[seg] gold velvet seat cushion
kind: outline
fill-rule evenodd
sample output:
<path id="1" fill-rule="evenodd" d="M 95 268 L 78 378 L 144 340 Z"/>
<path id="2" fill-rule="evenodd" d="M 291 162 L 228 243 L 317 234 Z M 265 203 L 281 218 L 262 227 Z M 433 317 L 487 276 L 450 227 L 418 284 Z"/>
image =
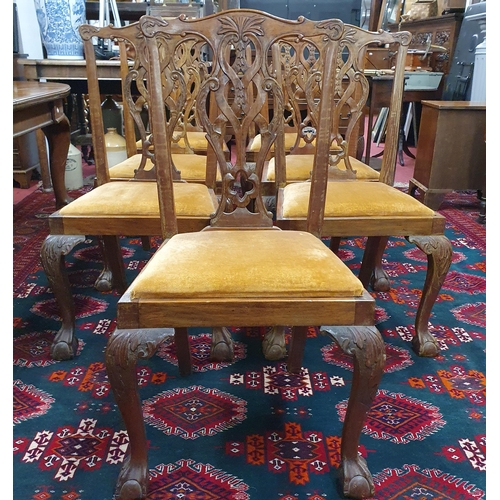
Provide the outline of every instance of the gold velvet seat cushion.
<path id="1" fill-rule="evenodd" d="M 208 146 L 208 142 L 206 137 L 206 133 L 202 131 L 187 131 L 188 140 L 189 144 L 192 149 L 202 151 L 206 151 Z M 177 143 L 180 148 L 185 148 L 185 141 L 181 138 Z M 138 140 L 136 144 L 139 151 L 142 147 L 142 141 Z M 226 143 L 223 144 L 223 149 L 225 152 L 229 152 L 229 149 Z M 154 145 L 151 147 L 154 148 Z"/>
<path id="2" fill-rule="evenodd" d="M 206 165 L 207 159 L 205 155 L 193 154 L 172 154 L 173 161 L 177 169 L 181 172 L 182 180 L 202 182 L 206 180 Z M 137 154 L 110 168 L 109 171 L 111 179 L 130 179 L 134 178 L 134 173 L 140 163 L 141 155 Z M 145 171 L 151 169 L 153 165 L 151 159 L 146 159 Z M 219 172 L 217 172 L 217 178 L 219 181 L 221 177 Z"/>
<path id="3" fill-rule="evenodd" d="M 305 181 L 309 179 L 312 171 L 314 155 L 286 155 L 286 178 L 287 182 Z M 350 157 L 351 166 L 356 172 L 356 176 L 357 180 L 370 180 L 379 181 L 380 173 L 353 157 Z M 275 181 L 275 158 L 271 158 L 267 167 L 267 181 Z M 340 160 L 338 166 L 339 170 L 346 170 L 344 160 Z"/>
<path id="4" fill-rule="evenodd" d="M 257 229 L 253 230 L 205 230 L 200 232 L 177 234 L 159 249 L 129 288 L 131 299 L 194 298 L 220 299 L 261 297 L 266 298 L 283 297 L 310 298 L 351 296 L 360 296 L 364 290 L 362 284 L 344 263 L 320 240 L 308 232 Z"/>
<path id="5" fill-rule="evenodd" d="M 137 216 L 160 216 L 156 182 L 140 181 L 115 181 L 104 184 L 93 189 L 59 210 L 60 216 L 77 217 L 94 217 L 127 216 L 127 214 Z M 201 184 L 183 182 L 174 184 L 174 194 L 176 213 L 178 217 L 188 216 L 193 217 L 209 217 L 216 209 L 215 202 L 210 191 L 205 185 Z"/>
<path id="6" fill-rule="evenodd" d="M 289 151 L 295 144 L 297 136 L 296 132 L 289 132 L 284 134 L 285 136 L 285 151 Z M 252 152 L 256 152 L 260 151 L 262 138 L 260 134 L 257 134 L 249 145 L 248 151 Z M 306 143 L 301 139 L 299 143 L 299 147 L 304 147 Z M 272 145 L 271 150 L 272 152 L 274 149 L 274 145 Z"/>
<path id="7" fill-rule="evenodd" d="M 207 150 L 208 142 L 206 137 L 206 133 L 202 131 L 188 131 L 187 134 L 188 142 L 192 149 L 197 150 Z M 227 146 L 224 142 L 223 147 L 224 151 L 229 151 Z M 179 143 L 179 145 L 183 146 L 183 142 L 182 139 Z"/>
<path id="8" fill-rule="evenodd" d="M 142 156 L 141 154 L 136 154 L 123 161 L 109 168 L 109 174 L 111 179 L 130 179 L 134 178 L 135 171 L 138 167 L 140 163 Z M 153 166 L 153 165 L 150 159 L 147 159 L 144 169 L 149 171 Z"/>
<path id="9" fill-rule="evenodd" d="M 380 217 L 409 217 L 416 216 L 433 217 L 435 212 L 411 196 L 381 182 L 372 182 L 364 181 L 350 182 L 332 181 L 328 183 L 325 207 L 325 218 L 336 217 L 363 217 L 367 216 Z M 311 183 L 306 182 L 291 183 L 284 187 L 282 192 L 283 218 L 307 218 Z"/>

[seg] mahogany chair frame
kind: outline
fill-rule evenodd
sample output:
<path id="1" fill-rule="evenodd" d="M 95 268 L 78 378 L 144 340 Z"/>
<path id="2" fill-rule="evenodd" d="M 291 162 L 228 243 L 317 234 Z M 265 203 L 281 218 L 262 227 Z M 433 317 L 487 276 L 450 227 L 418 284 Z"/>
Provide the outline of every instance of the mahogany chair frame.
<path id="1" fill-rule="evenodd" d="M 215 324 L 242 326 L 262 326 L 286 324 L 292 326 L 292 337 L 287 368 L 294 373 L 300 369 L 309 325 L 329 325 L 321 327 L 346 353 L 354 356 L 354 375 L 342 437 L 341 487 L 345 495 L 355 498 L 366 498 L 374 494 L 373 481 L 365 462 L 358 452 L 358 445 L 365 418 L 377 391 L 385 360 L 383 340 L 374 325 L 374 299 L 361 286 L 358 292 L 339 291 L 339 295 L 317 294 L 313 284 L 293 296 L 277 287 L 274 280 L 262 288 L 262 277 L 250 268 L 254 255 L 236 242 L 255 237 L 263 247 L 259 262 L 266 269 L 274 269 L 282 257 L 276 252 L 268 252 L 268 241 L 303 238 L 330 261 L 340 263 L 338 279 L 326 280 L 325 286 L 332 291 L 341 285 L 340 270 L 359 283 L 346 266 L 319 239 L 307 232 L 283 231 L 273 226 L 272 214 L 265 209 L 260 190 L 260 181 L 267 153 L 283 131 L 282 113 L 284 104 L 281 86 L 265 61 L 274 44 L 281 39 L 311 38 L 326 45 L 326 61 L 332 60 L 346 39 L 357 34 L 359 29 L 334 20 L 316 22 L 304 19 L 289 21 L 256 10 L 238 9 L 223 12 L 198 19 L 177 18 L 167 22 L 145 15 L 140 22 L 149 49 L 152 129 L 156 142 L 157 178 L 164 242 L 117 303 L 117 330 L 111 335 L 106 350 L 106 368 L 113 392 L 124 421 L 130 441 L 130 451 L 117 480 L 115 495 L 116 500 L 146 498 L 148 485 L 147 440 L 136 374 L 137 360 L 150 358 L 165 340 L 173 336 L 177 350 L 180 374 L 187 375 L 192 368 L 187 353 L 189 327 L 209 327 Z M 197 107 L 197 114 L 221 166 L 223 183 L 221 201 L 207 228 L 191 235 L 179 235 L 173 195 L 171 138 L 174 132 L 174 123 L 165 116 L 165 99 L 174 92 L 175 85 L 183 86 L 182 74 L 166 64 L 164 58 L 174 53 L 176 45 L 190 38 L 203 39 L 211 46 L 214 59 L 211 76 L 202 85 L 199 95 L 202 102 L 214 97 L 220 113 L 212 120 L 203 105 Z M 222 238 L 226 248 L 245 258 L 219 261 L 223 248 L 214 248 L 198 267 L 190 266 L 183 271 L 180 295 L 174 291 L 164 295 L 164 287 L 178 286 L 169 273 L 178 273 L 178 259 L 169 260 L 170 250 L 189 236 L 189 250 L 181 243 L 182 255 L 198 255 L 196 242 Z M 201 270 L 210 274 L 213 266 L 221 267 L 219 272 L 232 278 L 235 271 L 245 278 L 251 290 L 256 286 L 259 292 L 244 290 L 238 279 L 215 283 L 216 291 L 205 296 L 196 292 L 186 297 L 183 287 L 199 283 Z M 254 164 L 247 161 L 246 147 L 251 124 L 263 135 L 263 147 Z M 220 139 L 229 124 L 234 132 L 235 159 L 226 163 Z M 328 148 L 319 146 L 314 157 L 318 171 L 328 169 Z M 278 112 L 272 120 L 261 113 L 263 99 L 272 95 L 274 109 Z M 328 128 L 319 123 L 318 144 L 328 145 Z M 307 270 L 311 264 L 311 252 L 308 246 L 301 255 Z M 325 79 L 324 94 L 332 93 L 334 77 Z M 249 45 L 255 52 L 250 61 L 245 55 Z M 172 103 L 171 117 L 182 98 Z M 318 272 L 322 280 L 325 271 L 322 265 Z M 240 191 L 240 178 L 248 189 Z M 290 259 L 290 272 L 297 266 Z M 325 71 L 334 66 L 326 64 Z"/>
<path id="2" fill-rule="evenodd" d="M 324 112 L 318 119 L 330 128 L 330 141 L 340 149 L 339 154 L 332 154 L 329 169 L 317 175 L 313 172 L 310 184 L 310 197 L 309 213 L 299 217 L 287 217 L 283 212 L 286 181 L 286 169 L 282 168 L 280 173 L 276 175 L 279 187 L 276 205 L 276 224 L 283 229 L 306 230 L 318 236 L 331 238 L 331 249 L 337 254 L 341 238 L 352 236 L 366 236 L 367 240 L 359 275 L 361 281 L 366 288 L 371 284 L 377 290 L 388 290 L 390 286 L 389 279 L 382 267 L 382 257 L 390 236 L 403 236 L 427 255 L 428 265 L 427 275 L 417 313 L 412 343 L 414 351 L 420 356 L 433 357 L 439 355 L 439 343 L 429 331 L 429 320 L 432 308 L 451 263 L 452 251 L 451 244 L 444 234 L 445 218 L 436 212 L 431 215 L 402 216 L 387 214 L 377 214 L 350 216 L 324 216 L 324 210 L 328 184 L 335 182 L 352 183 L 356 178 L 349 163 L 349 145 L 356 142 L 357 138 L 352 135 L 356 122 L 362 119 L 362 111 L 368 97 L 369 85 L 366 77 L 362 71 L 356 71 L 358 80 L 350 79 L 348 84 L 357 86 L 358 91 L 346 95 L 345 86 L 338 86 L 332 96 L 325 96 L 330 101 L 321 108 Z M 380 31 L 376 33 L 366 32 L 365 37 L 373 43 L 390 44 L 397 52 L 386 137 L 379 182 L 366 183 L 377 189 L 380 182 L 393 187 L 398 146 L 399 129 L 404 81 L 404 71 L 406 52 L 412 36 L 407 32 L 388 33 Z M 343 110 L 339 103 L 349 107 L 350 120 L 344 135 L 339 133 L 341 115 Z M 360 51 L 349 60 L 361 70 L 364 53 Z M 342 157 L 347 164 L 346 172 L 339 172 L 336 163 Z M 339 67 L 347 76 L 353 68 L 341 63 Z M 353 184 L 344 184 L 346 189 L 355 192 Z M 362 202 L 369 206 L 371 197 L 367 196 Z M 277 330 L 274 342 L 284 334 Z M 328 183 L 322 179 L 318 180 L 318 176 L 328 176 Z"/>
<path id="3" fill-rule="evenodd" d="M 121 294 L 127 286 L 119 237 L 125 235 L 158 236 L 162 234 L 159 209 L 137 210 L 136 205 L 140 197 L 144 197 L 145 187 L 151 202 L 157 199 L 155 171 L 144 171 L 146 157 L 156 161 L 151 153 L 145 149 L 135 178 L 127 181 L 113 181 L 114 187 L 126 188 L 127 195 L 123 202 L 123 212 L 115 214 L 83 213 L 64 214 L 70 207 L 65 207 L 50 215 L 48 220 L 50 233 L 42 245 L 40 254 L 43 267 L 60 309 L 62 323 L 51 347 L 51 358 L 58 360 L 72 359 L 77 351 L 78 341 L 75 335 L 75 307 L 65 266 L 65 256 L 86 239 L 87 234 L 97 238 L 102 251 L 104 268 L 94 286 L 101 291 L 115 289 Z M 131 89 L 134 80 L 143 96 L 148 92 L 144 84 L 147 77 L 144 40 L 138 22 L 117 29 L 111 25 L 101 28 L 83 24 L 79 29 L 84 43 L 89 94 L 90 116 L 96 173 L 94 194 L 111 187 L 104 142 L 104 128 L 100 103 L 100 89 L 97 75 L 95 54 L 92 38 L 96 36 L 118 41 L 123 48 L 126 43 L 136 56 L 131 65 L 126 61 L 121 68 L 128 67 L 126 74 L 122 70 L 122 88 L 125 106 L 140 128 L 142 122 L 140 115 L 140 105 L 135 102 Z M 218 204 L 214 190 L 207 186 L 202 186 L 207 208 L 204 213 L 178 215 L 179 232 L 199 231 L 209 224 L 211 213 Z M 175 183 L 183 184 L 179 171 L 172 166 Z M 78 203 L 93 193 L 87 193 L 71 204 Z M 185 186 L 178 186 L 182 191 L 186 191 Z M 126 57 L 124 50 L 120 57 Z M 125 113 L 126 120 L 130 114 Z"/>

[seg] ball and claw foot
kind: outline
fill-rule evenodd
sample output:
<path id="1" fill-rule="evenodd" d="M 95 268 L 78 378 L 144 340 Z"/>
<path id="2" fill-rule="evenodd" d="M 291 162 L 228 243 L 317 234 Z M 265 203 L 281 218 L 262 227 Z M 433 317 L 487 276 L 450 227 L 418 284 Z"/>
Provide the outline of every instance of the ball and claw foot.
<path id="1" fill-rule="evenodd" d="M 391 284 L 389 277 L 385 271 L 381 268 L 376 267 L 374 271 L 371 280 L 371 286 L 374 291 L 381 292 L 387 292 L 390 290 Z"/>
<path id="2" fill-rule="evenodd" d="M 341 478 L 344 495 L 349 498 L 360 499 L 371 498 L 375 495 L 375 490 L 372 477 L 370 472 L 363 457 L 359 455 L 356 461 L 345 461 L 341 466 Z"/>
<path id="3" fill-rule="evenodd" d="M 68 331 L 61 329 L 56 336 L 51 346 L 50 351 L 50 355 L 52 359 L 59 361 L 65 361 L 73 359 L 77 352 L 78 346 L 78 339 L 74 335 L 72 330 Z"/>
<path id="4" fill-rule="evenodd" d="M 130 480 L 123 484 L 120 490 L 119 495 L 114 497 L 114 500 L 137 500 L 146 498 L 142 494 L 142 490 L 138 482 L 134 480 Z"/>
<path id="5" fill-rule="evenodd" d="M 212 330 L 212 341 L 210 359 L 220 362 L 232 362 L 234 359 L 234 344 L 231 336 L 231 332 L 225 327 L 214 327 Z"/>
<path id="6" fill-rule="evenodd" d="M 147 467 L 132 467 L 129 460 L 123 467 L 118 478 L 114 495 L 112 500 L 142 500 L 146 498 L 147 492 Z"/>
<path id="7" fill-rule="evenodd" d="M 97 291 L 102 292 L 108 292 L 113 289 L 112 280 L 112 274 L 110 270 L 104 269 L 94 283 L 94 287 Z"/>
<path id="8" fill-rule="evenodd" d="M 428 332 L 426 333 L 424 332 L 419 335 L 421 336 L 415 335 L 412 340 L 412 347 L 414 351 L 418 356 L 423 357 L 427 357 L 432 358 L 438 356 L 440 353 L 440 349 L 435 338 Z"/>
<path id="9" fill-rule="evenodd" d="M 262 349 L 266 360 L 273 361 L 279 360 L 285 358 L 287 354 L 285 339 L 284 326 L 276 326 L 266 333 L 262 342 Z"/>

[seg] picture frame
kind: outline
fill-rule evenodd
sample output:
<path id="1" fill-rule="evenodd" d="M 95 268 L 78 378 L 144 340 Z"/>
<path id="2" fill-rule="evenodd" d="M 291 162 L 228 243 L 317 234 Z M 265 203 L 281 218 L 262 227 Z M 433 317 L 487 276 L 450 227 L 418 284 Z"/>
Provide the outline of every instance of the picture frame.
<path id="1" fill-rule="evenodd" d="M 383 0 L 381 11 L 377 28 L 380 29 L 387 30 L 390 23 L 391 24 L 395 24 L 399 23 L 402 11 L 403 0 Z"/>

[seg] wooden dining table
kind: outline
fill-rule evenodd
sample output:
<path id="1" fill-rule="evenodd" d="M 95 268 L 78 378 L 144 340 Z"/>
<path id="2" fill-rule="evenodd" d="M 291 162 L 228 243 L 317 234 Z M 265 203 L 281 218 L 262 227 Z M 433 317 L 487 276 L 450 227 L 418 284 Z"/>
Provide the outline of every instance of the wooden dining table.
<path id="1" fill-rule="evenodd" d="M 70 123 L 64 112 L 64 100 L 70 93 L 69 85 L 53 82 L 21 81 L 13 81 L 13 138 L 18 137 L 32 131 L 43 131 L 49 146 L 49 155 L 50 177 L 55 197 L 56 210 L 68 204 L 72 199 L 68 196 L 65 185 L 65 173 L 66 163 L 70 142 Z"/>

